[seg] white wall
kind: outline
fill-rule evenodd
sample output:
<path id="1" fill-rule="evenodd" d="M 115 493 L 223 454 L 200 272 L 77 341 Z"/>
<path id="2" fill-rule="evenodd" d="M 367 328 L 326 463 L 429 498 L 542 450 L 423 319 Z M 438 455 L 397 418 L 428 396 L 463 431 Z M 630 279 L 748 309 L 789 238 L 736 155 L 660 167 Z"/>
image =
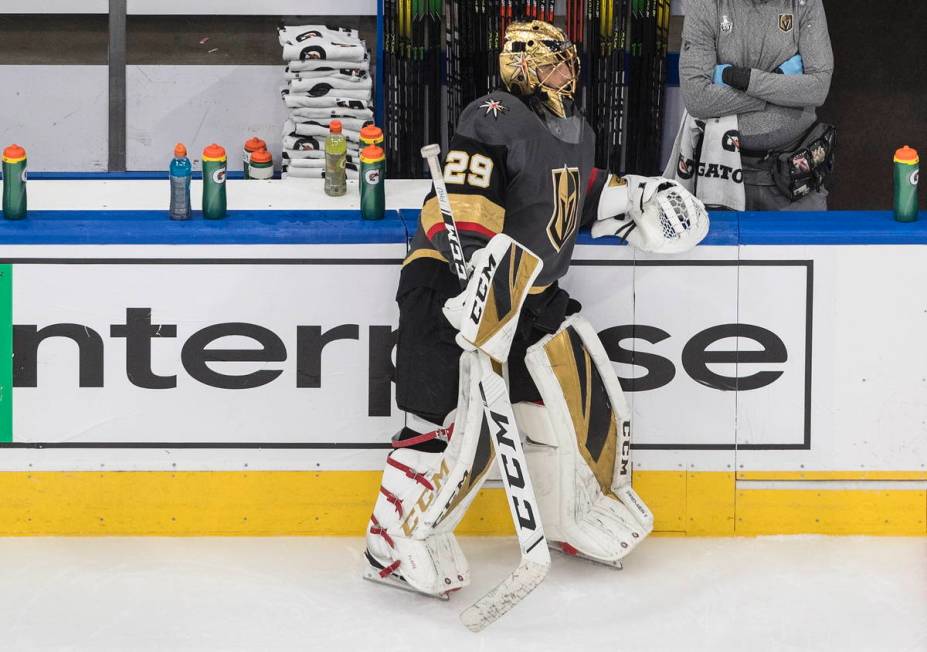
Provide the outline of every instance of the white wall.
<path id="1" fill-rule="evenodd" d="M 256 134 L 267 142 L 277 164 L 280 160 L 282 127 L 287 114 L 278 89 L 284 84 L 282 62 L 280 66 L 128 66 L 127 74 L 127 170 L 165 170 L 176 142 L 184 142 L 196 167 L 203 148 L 213 142 L 223 145 L 229 154 L 232 170 L 240 169 L 240 151 L 245 140 Z"/>
<path id="2" fill-rule="evenodd" d="M 107 66 L 89 66 L 9 65 L 0 67 L 0 88 L 4 89 L 3 100 L 0 104 L 0 143 L 3 147 L 14 142 L 26 147 L 29 169 L 34 171 L 53 170 L 66 170 L 103 171 L 107 168 L 108 148 L 107 122 L 108 106 L 108 79 Z"/>

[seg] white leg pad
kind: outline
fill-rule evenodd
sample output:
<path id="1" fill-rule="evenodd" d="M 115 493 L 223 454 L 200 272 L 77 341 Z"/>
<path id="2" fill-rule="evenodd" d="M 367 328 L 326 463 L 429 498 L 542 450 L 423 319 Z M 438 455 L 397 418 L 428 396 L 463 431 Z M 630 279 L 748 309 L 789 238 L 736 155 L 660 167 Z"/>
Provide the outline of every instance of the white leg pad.
<path id="1" fill-rule="evenodd" d="M 575 315 L 566 320 L 558 332 L 542 339 L 528 350 L 527 367 L 544 401 L 544 406 L 522 403 L 514 406 L 519 427 L 527 436 L 526 453 L 548 538 L 565 551 L 615 566 L 652 531 L 653 516 L 631 487 L 629 411 L 609 360 L 593 328 L 579 316 Z"/>
<path id="2" fill-rule="evenodd" d="M 460 391 L 453 430 L 444 452 L 426 452 L 410 448 L 398 448 L 389 453 L 380 489 L 367 532 L 367 566 L 364 571 L 365 577 L 440 597 L 469 584 L 470 575 L 469 566 L 453 532 L 486 478 L 494 460 L 493 449 L 489 429 L 483 427 L 482 406 L 478 398 L 477 352 L 467 352 L 461 356 Z"/>

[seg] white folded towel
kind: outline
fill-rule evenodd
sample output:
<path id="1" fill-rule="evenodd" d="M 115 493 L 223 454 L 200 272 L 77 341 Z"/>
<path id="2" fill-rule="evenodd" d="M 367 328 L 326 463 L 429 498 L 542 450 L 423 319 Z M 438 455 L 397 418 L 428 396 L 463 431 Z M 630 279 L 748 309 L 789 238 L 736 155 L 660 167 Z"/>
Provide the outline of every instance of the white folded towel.
<path id="1" fill-rule="evenodd" d="M 327 108 L 295 108 L 290 111 L 291 117 L 297 122 L 299 118 L 308 119 L 327 119 L 336 118 L 341 119 L 348 118 L 362 120 L 372 120 L 374 117 L 373 111 L 369 109 L 351 109 L 335 107 Z"/>
<path id="2" fill-rule="evenodd" d="M 324 77 L 307 79 L 293 79 L 289 81 L 288 87 L 291 93 L 305 93 L 315 96 L 328 89 L 349 90 L 361 90 L 366 89 L 368 98 L 372 87 L 372 81 L 369 75 L 359 77 L 337 74 Z"/>
<path id="3" fill-rule="evenodd" d="M 365 45 L 351 42 L 346 39 L 309 38 L 297 44 L 287 44 L 283 46 L 282 59 L 286 61 L 327 60 L 363 61 L 367 55 Z"/>
<path id="4" fill-rule="evenodd" d="M 306 94 L 292 94 L 287 91 L 282 95 L 285 105 L 289 108 L 335 108 L 359 110 L 372 110 L 373 106 L 369 98 L 361 98 L 345 97 L 338 95 L 328 95 L 320 97 L 313 97 Z"/>
<path id="5" fill-rule="evenodd" d="M 290 61 L 285 68 L 285 72 L 327 71 L 345 69 L 359 69 L 369 71 L 370 65 L 369 57 L 365 57 L 363 60 L 357 61 L 324 60 L 320 59 L 308 59 L 304 61 Z"/>
<path id="6" fill-rule="evenodd" d="M 316 178 L 314 179 L 324 178 L 324 169 L 320 168 L 306 168 L 290 167 L 282 173 L 281 178 L 285 179 L 290 178 L 296 179 L 303 178 Z M 357 180 L 359 176 L 357 169 L 351 169 L 346 167 L 346 178 L 350 180 Z"/>
<path id="7" fill-rule="evenodd" d="M 349 28 L 331 27 L 324 25 L 301 25 L 299 26 L 282 26 L 278 28 L 278 39 L 281 46 L 296 44 L 311 38 L 326 38 L 332 40 L 354 41 L 361 43 L 358 30 Z"/>

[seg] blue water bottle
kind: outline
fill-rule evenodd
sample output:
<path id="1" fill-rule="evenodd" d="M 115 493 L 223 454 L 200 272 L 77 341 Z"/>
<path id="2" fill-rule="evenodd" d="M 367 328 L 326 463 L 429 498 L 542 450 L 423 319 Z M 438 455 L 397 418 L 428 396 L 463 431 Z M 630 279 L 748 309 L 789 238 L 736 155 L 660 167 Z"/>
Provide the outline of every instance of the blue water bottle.
<path id="1" fill-rule="evenodd" d="M 185 146 L 179 142 L 174 148 L 174 157 L 170 164 L 170 185 L 171 189 L 170 200 L 170 218 L 174 220 L 186 220 L 191 218 L 192 213 L 190 194 L 192 167 Z"/>

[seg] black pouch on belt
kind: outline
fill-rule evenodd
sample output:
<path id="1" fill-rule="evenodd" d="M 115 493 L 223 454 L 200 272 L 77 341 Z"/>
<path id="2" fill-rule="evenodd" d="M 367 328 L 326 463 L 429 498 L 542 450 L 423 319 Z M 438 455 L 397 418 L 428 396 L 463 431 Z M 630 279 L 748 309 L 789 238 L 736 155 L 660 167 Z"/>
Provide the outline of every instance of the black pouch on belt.
<path id="1" fill-rule="evenodd" d="M 801 199 L 812 192 L 820 189 L 833 170 L 836 141 L 836 126 L 820 122 L 811 128 L 794 151 L 776 154 L 776 160 L 771 172 L 773 180 L 782 193 L 793 202 Z"/>

